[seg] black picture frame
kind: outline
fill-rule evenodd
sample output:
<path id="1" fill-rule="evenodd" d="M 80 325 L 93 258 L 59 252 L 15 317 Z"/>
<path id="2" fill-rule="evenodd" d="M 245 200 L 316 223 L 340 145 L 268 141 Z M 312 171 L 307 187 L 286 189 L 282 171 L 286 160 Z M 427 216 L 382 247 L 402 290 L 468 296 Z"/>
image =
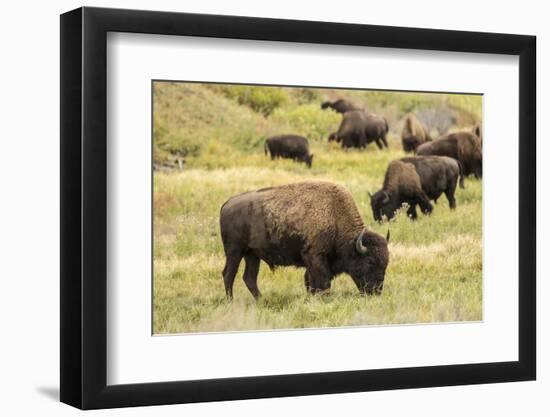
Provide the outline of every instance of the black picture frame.
<path id="1" fill-rule="evenodd" d="M 536 70 L 536 38 L 532 36 L 439 30 L 242 17 L 96 8 L 84 7 L 61 15 L 61 260 L 61 350 L 61 401 L 82 409 L 89 409 L 322 394 L 532 380 L 536 378 Z M 264 376 L 107 386 L 107 303 L 107 180 L 106 41 L 108 32 L 120 32 L 328 44 L 514 55 L 519 56 L 519 240 L 519 361 L 506 362 Z"/>

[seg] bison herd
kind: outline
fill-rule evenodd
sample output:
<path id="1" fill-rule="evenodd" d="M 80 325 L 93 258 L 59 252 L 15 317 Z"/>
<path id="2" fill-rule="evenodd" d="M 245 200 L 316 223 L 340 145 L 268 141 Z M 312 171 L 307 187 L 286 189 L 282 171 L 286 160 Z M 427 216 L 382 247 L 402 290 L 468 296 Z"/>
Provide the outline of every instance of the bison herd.
<path id="1" fill-rule="evenodd" d="M 222 273 L 227 297 L 232 298 L 234 280 L 243 257 L 245 262 L 244 283 L 255 298 L 261 296 L 257 284 L 260 261 L 264 261 L 272 269 L 278 266 L 305 267 L 304 286 L 312 294 L 328 290 L 334 277 L 343 273 L 350 276 L 361 293 L 378 294 L 382 291 L 385 273 L 389 260 L 388 243 L 389 235 L 385 238 L 367 229 L 351 194 L 342 186 L 326 181 L 307 181 L 238 194 L 222 204 L 220 215 L 221 236 L 226 257 L 226 263 Z M 480 178 L 482 174 L 482 139 L 481 126 L 477 125 L 469 131 L 461 131 L 444 135 L 432 141 L 428 130 L 412 113 L 405 116 L 402 132 L 403 151 L 417 154 L 389 162 L 382 188 L 369 196 L 374 220 L 392 219 L 400 208 L 406 204 L 408 218 L 417 219 L 417 205 L 423 214 L 430 214 L 439 197 L 444 193 L 451 210 L 456 207 L 455 191 L 457 184 L 464 189 L 464 177 L 470 175 Z M 342 120 L 336 132 L 330 134 L 328 140 L 340 143 L 343 148 L 363 148 L 373 141 L 380 149 L 387 148 L 388 123 L 383 117 L 370 113 L 347 100 L 340 99 L 333 102 L 322 102 L 321 109 L 331 109 L 342 114 Z M 307 138 L 295 135 L 280 135 L 267 138 L 263 149 L 273 158 L 287 158 L 302 162 L 311 167 L 313 158 Z"/>

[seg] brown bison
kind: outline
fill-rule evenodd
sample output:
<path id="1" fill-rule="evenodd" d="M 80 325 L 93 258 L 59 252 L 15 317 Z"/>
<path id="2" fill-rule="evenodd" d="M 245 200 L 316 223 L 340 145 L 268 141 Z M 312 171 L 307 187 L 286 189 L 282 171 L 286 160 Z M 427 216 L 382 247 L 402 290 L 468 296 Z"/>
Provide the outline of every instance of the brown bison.
<path id="1" fill-rule="evenodd" d="M 354 104 L 350 101 L 345 99 L 339 99 L 333 102 L 326 101 L 321 104 L 321 109 L 326 110 L 324 109 L 330 108 L 339 113 L 343 114 L 349 111 L 358 110 L 363 110 Z"/>
<path id="2" fill-rule="evenodd" d="M 467 176 L 473 173 L 476 178 L 482 178 L 482 147 L 480 138 L 469 132 L 456 132 L 444 136 L 434 141 L 425 143 L 421 145 L 417 148 L 417 155 L 432 155 L 447 156 L 458 160 L 462 166 L 464 175 Z"/>
<path id="3" fill-rule="evenodd" d="M 327 140 L 332 141 L 336 141 L 341 143 L 342 148 L 365 148 L 370 142 L 375 142 L 379 148 L 388 147 L 387 138 L 388 126 L 387 121 L 383 118 L 374 114 L 362 111 L 354 110 L 345 113 L 337 132 L 332 133 Z"/>
<path id="4" fill-rule="evenodd" d="M 305 286 L 312 295 L 329 289 L 333 278 L 342 273 L 349 274 L 361 293 L 378 294 L 382 291 L 386 268 L 389 260 L 387 240 L 366 228 L 351 194 L 341 186 L 327 181 L 311 181 L 266 188 L 237 195 L 231 198 L 222 205 L 220 215 L 220 228 L 226 259 L 223 275 L 226 294 L 231 299 L 234 279 L 242 259 L 245 259 L 244 283 L 255 298 L 261 296 L 257 284 L 257 278 L 261 259 L 272 269 L 278 266 L 305 267 Z"/>
<path id="5" fill-rule="evenodd" d="M 432 213 L 433 207 L 429 200 L 436 201 L 444 192 L 451 209 L 456 208 L 455 192 L 457 183 L 460 178 L 460 186 L 463 187 L 462 170 L 457 160 L 448 157 L 432 156 L 418 156 L 416 157 L 407 157 L 391 162 L 386 171 L 383 188 L 371 196 L 371 207 L 375 221 L 381 221 L 384 216 L 388 219 L 394 218 L 396 212 L 406 202 L 409 206 L 406 214 L 413 219 L 417 219 L 416 205 L 419 205 L 424 214 Z"/>
<path id="6" fill-rule="evenodd" d="M 417 118 L 414 114 L 410 113 L 405 117 L 404 125 L 402 131 L 402 144 L 404 152 L 415 152 L 418 146 L 428 141 L 432 140 L 429 134 L 427 129 Z"/>
<path id="7" fill-rule="evenodd" d="M 292 159 L 296 161 L 303 162 L 310 168 L 311 168 L 314 155 L 309 152 L 309 143 L 307 139 L 303 137 L 295 135 L 281 135 L 272 137 L 265 140 L 264 149 L 265 154 L 270 153 L 271 159 L 275 159 L 277 157 Z"/>
<path id="8" fill-rule="evenodd" d="M 475 125 L 474 126 L 472 129 L 472 133 L 473 133 L 479 138 L 481 142 L 483 142 L 483 138 L 482 135 L 483 135 L 482 131 L 482 127 L 480 123 L 479 123 Z"/>

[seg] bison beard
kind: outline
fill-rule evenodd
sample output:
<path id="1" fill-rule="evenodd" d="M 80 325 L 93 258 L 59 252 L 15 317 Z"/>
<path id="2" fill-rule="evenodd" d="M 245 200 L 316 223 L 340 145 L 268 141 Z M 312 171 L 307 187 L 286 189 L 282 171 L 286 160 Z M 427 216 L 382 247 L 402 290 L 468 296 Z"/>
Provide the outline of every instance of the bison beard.
<path id="1" fill-rule="evenodd" d="M 361 293 L 378 294 L 382 291 L 385 272 L 389 259 L 387 241 L 381 236 L 366 229 L 351 194 L 344 188 L 331 182 L 312 181 L 267 188 L 241 194 L 231 198 L 222 206 L 220 214 L 220 228 L 226 259 L 223 276 L 227 298 L 233 297 L 233 284 L 241 259 L 245 259 L 244 283 L 255 298 L 260 296 L 257 279 L 261 259 L 272 268 L 279 266 L 305 267 L 304 283 L 308 291 L 313 294 L 330 289 L 332 278 L 343 273 L 349 274 Z"/>

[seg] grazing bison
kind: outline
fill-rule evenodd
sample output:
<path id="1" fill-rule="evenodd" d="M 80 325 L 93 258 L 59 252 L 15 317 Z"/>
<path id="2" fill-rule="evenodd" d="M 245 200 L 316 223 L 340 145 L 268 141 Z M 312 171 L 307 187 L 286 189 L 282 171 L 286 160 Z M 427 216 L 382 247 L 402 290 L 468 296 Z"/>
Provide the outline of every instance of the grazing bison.
<path id="1" fill-rule="evenodd" d="M 424 214 L 430 214 L 433 208 L 429 200 L 436 201 L 444 192 L 451 209 L 456 208 L 455 192 L 457 183 L 460 177 L 460 185 L 463 189 L 462 169 L 458 161 L 449 157 L 433 156 L 419 156 L 415 157 L 407 157 L 391 162 L 388 167 L 385 176 L 383 188 L 371 196 L 371 206 L 375 221 L 381 221 L 384 215 L 389 219 L 393 218 L 396 211 L 406 202 L 409 206 L 406 214 L 413 219 L 417 219 L 416 205 L 419 205 Z"/>
<path id="2" fill-rule="evenodd" d="M 370 142 L 375 142 L 379 148 L 388 147 L 386 138 L 388 130 L 388 126 L 387 121 L 383 118 L 374 114 L 361 111 L 356 110 L 345 113 L 337 132 L 332 133 L 329 137 L 329 141 L 336 141 L 341 143 L 342 148 L 365 148 Z"/>
<path id="3" fill-rule="evenodd" d="M 313 154 L 310 153 L 308 140 L 303 137 L 295 135 L 279 135 L 281 136 L 276 136 L 266 139 L 264 146 L 264 150 L 265 154 L 270 153 L 271 159 L 275 159 L 276 157 L 287 158 L 306 163 L 309 168 L 312 166 Z"/>
<path id="4" fill-rule="evenodd" d="M 326 110 L 324 109 L 330 108 L 339 113 L 343 114 L 349 111 L 358 110 L 363 110 L 351 102 L 351 101 L 343 99 L 339 99 L 333 102 L 326 101 L 321 104 L 321 109 Z"/>
<path id="5" fill-rule="evenodd" d="M 426 127 L 418 120 L 414 114 L 410 113 L 406 116 L 402 132 L 402 144 L 404 152 L 415 152 L 418 146 L 428 141 L 432 140 L 430 136 Z"/>
<path id="6" fill-rule="evenodd" d="M 417 148 L 417 155 L 432 155 L 447 156 L 458 160 L 462 166 L 464 175 L 474 174 L 476 178 L 481 178 L 482 174 L 482 147 L 480 139 L 472 133 L 468 132 L 456 132 L 444 136 L 434 141 L 425 143 L 421 145 Z"/>
<path id="7" fill-rule="evenodd" d="M 291 266 L 306 268 L 304 280 L 307 289 L 312 294 L 329 289 L 333 278 L 342 273 L 349 274 L 361 293 L 381 293 L 386 269 L 389 259 L 387 240 L 366 228 L 351 194 L 341 186 L 327 181 L 309 181 L 262 189 L 237 195 L 225 202 L 221 208 L 220 217 L 220 228 L 226 259 L 223 276 L 227 296 L 231 299 L 234 279 L 243 256 L 245 260 L 244 282 L 255 299 L 261 295 L 256 283 L 261 259 L 272 268 L 278 266 Z"/>

